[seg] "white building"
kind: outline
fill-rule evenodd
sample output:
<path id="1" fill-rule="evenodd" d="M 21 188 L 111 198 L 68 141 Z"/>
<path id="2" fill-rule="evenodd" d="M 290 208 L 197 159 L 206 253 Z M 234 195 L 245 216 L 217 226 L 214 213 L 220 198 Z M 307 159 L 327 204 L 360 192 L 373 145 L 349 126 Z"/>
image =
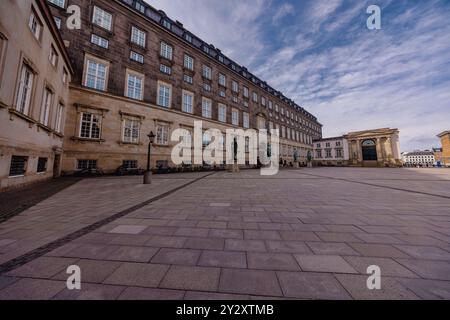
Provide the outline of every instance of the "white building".
<path id="1" fill-rule="evenodd" d="M 434 154 L 432 151 L 424 150 L 426 151 L 417 151 L 405 153 L 401 156 L 403 156 L 403 161 L 405 166 L 433 166 L 436 161 Z"/>
<path id="2" fill-rule="evenodd" d="M 318 140 L 314 140 L 314 152 L 313 156 L 315 165 L 322 166 L 341 166 L 348 165 L 349 155 L 348 141 L 342 135 L 341 137 L 325 138 Z"/>

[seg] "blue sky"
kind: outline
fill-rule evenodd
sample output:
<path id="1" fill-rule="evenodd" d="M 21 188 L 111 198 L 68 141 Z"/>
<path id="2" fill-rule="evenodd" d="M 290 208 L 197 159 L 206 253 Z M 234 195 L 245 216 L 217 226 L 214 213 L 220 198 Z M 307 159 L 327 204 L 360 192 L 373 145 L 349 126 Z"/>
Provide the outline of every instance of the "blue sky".
<path id="1" fill-rule="evenodd" d="M 377 1 L 319 0 L 291 1 L 267 0 L 148 0 L 155 8 L 164 10 L 172 19 L 180 20 L 185 27 L 206 41 L 213 44 L 238 63 L 245 65 L 255 74 L 314 114 L 324 126 L 323 131 L 325 137 L 339 135 L 347 132 L 386 127 L 400 128 L 402 152 L 417 149 L 427 149 L 440 144 L 436 134 L 450 129 L 450 0 L 433 1 L 393 0 Z M 371 31 L 366 28 L 366 8 L 372 4 L 380 5 L 382 12 L 382 29 Z"/>

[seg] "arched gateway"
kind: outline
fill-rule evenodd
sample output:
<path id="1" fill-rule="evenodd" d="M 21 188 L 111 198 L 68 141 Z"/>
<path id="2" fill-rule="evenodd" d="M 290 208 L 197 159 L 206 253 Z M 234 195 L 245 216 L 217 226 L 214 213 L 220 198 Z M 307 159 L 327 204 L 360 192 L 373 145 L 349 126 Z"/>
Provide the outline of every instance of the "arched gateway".
<path id="1" fill-rule="evenodd" d="M 378 159 L 377 154 L 376 143 L 374 140 L 370 139 L 368 140 L 364 140 L 362 143 L 362 151 L 363 161 L 377 161 Z"/>

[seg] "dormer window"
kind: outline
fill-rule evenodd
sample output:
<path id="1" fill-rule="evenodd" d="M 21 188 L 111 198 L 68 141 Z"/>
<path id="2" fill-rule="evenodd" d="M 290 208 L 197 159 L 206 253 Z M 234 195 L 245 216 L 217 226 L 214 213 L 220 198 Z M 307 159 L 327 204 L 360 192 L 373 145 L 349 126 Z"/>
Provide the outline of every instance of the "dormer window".
<path id="1" fill-rule="evenodd" d="M 205 46 L 203 46 L 203 51 L 208 54 L 210 53 L 210 51 L 209 47 Z"/>
<path id="2" fill-rule="evenodd" d="M 171 25 L 172 25 L 169 21 L 165 20 L 163 20 L 163 26 L 168 29 L 171 29 Z"/>
<path id="3" fill-rule="evenodd" d="M 221 63 L 224 63 L 224 57 L 220 55 L 219 56 L 218 58 Z"/>
<path id="4" fill-rule="evenodd" d="M 187 33 L 186 33 L 184 37 L 186 41 L 190 42 L 191 44 L 193 40 L 191 35 Z"/>

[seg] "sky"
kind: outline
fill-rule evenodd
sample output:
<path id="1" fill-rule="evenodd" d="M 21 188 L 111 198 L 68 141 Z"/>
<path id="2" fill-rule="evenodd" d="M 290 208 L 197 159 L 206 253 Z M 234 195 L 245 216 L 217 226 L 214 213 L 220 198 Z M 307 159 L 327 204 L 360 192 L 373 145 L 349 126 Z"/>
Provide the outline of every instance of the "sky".
<path id="1" fill-rule="evenodd" d="M 166 12 L 168 16 L 183 23 L 184 27 L 205 41 L 214 45 L 236 62 L 247 67 L 253 73 L 315 115 L 323 126 L 323 137 L 337 136 L 354 131 L 390 127 L 400 129 L 400 141 L 402 152 L 441 146 L 437 134 L 450 128 L 450 0 L 386 0 L 382 1 L 342 0 L 146 0 L 151 5 Z M 368 6 L 374 4 L 381 8 L 381 30 L 368 30 L 366 22 L 370 15 L 366 13 Z"/>

